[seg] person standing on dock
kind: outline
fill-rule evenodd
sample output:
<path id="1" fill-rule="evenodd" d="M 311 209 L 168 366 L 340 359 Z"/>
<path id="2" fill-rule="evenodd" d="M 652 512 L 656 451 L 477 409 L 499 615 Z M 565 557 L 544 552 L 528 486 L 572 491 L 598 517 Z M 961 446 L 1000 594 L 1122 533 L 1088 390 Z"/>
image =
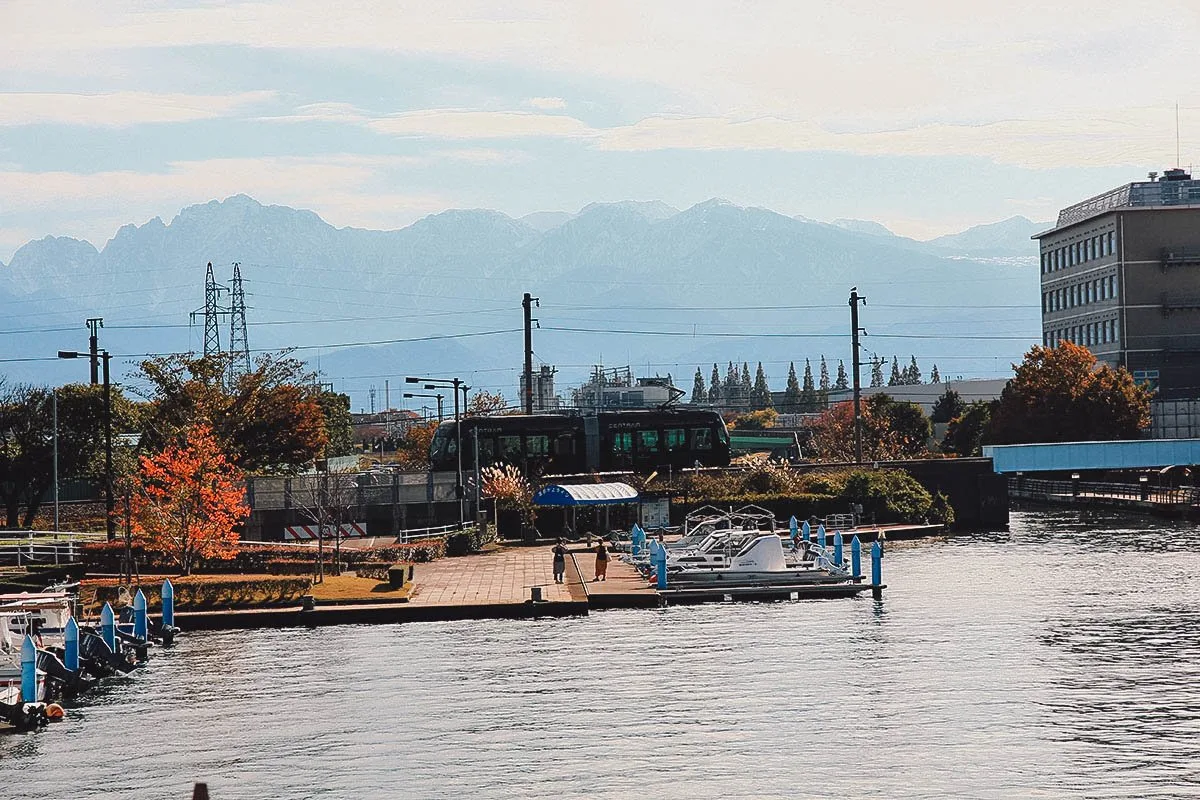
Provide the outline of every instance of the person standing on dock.
<path id="1" fill-rule="evenodd" d="M 561 538 L 558 538 L 553 549 L 553 567 L 554 579 L 556 583 L 564 583 L 565 565 L 565 559 L 566 551 Z"/>
<path id="2" fill-rule="evenodd" d="M 601 537 L 596 548 L 595 576 L 593 582 L 606 580 L 606 573 L 609 557 L 608 551 L 604 541 Z"/>

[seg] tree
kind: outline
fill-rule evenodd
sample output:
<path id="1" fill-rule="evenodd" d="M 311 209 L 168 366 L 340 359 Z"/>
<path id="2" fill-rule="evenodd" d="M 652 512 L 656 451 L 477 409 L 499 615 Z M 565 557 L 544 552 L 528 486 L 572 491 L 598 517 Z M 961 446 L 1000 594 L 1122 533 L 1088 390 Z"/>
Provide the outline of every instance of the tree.
<path id="1" fill-rule="evenodd" d="M 477 390 L 475 394 L 471 396 L 462 415 L 468 417 L 481 416 L 493 416 L 509 414 L 511 410 L 502 393 Z"/>
<path id="2" fill-rule="evenodd" d="M 773 407 L 773 403 L 771 393 L 763 368 L 762 363 L 758 362 L 757 368 L 752 391 L 753 403 L 754 409 L 758 410 L 769 409 Z"/>
<path id="3" fill-rule="evenodd" d="M 930 418 L 932 423 L 947 423 L 962 413 L 966 406 L 958 392 L 948 387 L 934 404 Z"/>
<path id="4" fill-rule="evenodd" d="M 396 442 L 396 461 L 399 466 L 409 469 L 428 469 L 430 462 L 430 446 L 439 423 L 435 419 L 425 423 L 415 423 L 406 427 Z"/>
<path id="5" fill-rule="evenodd" d="M 919 406 L 915 403 L 897 402 L 885 394 L 872 395 L 862 404 L 863 458 L 869 462 L 911 457 L 925 452 L 930 429 L 928 420 Z M 851 461 L 854 457 L 854 414 L 851 400 L 835 404 L 821 413 L 814 424 L 811 442 L 821 460 L 836 461 Z"/>
<path id="6" fill-rule="evenodd" d="M 810 360 L 806 358 L 800 397 L 800 408 L 802 412 L 809 413 L 818 410 L 818 400 L 814 383 Z"/>
<path id="7" fill-rule="evenodd" d="M 839 359 L 837 377 L 834 385 L 834 389 L 841 391 L 849 389 L 849 381 L 843 361 Z"/>
<path id="8" fill-rule="evenodd" d="M 348 456 L 354 453 L 355 446 L 353 425 L 350 412 L 351 404 L 349 395 L 330 391 L 322 391 L 316 398 L 322 413 L 326 435 L 326 443 L 323 455 L 327 458 L 334 457 Z"/>
<path id="9" fill-rule="evenodd" d="M 889 386 L 896 386 L 904 384 L 904 376 L 901 372 L 898 365 L 898 360 L 896 356 L 893 357 L 891 372 L 887 384 Z"/>
<path id="10" fill-rule="evenodd" d="M 936 364 L 934 364 L 931 371 L 929 383 L 934 384 L 938 384 L 942 382 L 940 374 L 938 368 Z"/>
<path id="11" fill-rule="evenodd" d="M 359 500 L 357 472 L 353 470 L 335 469 L 322 469 L 315 473 L 291 479 L 292 489 L 291 496 L 293 506 L 318 528 L 318 546 L 315 553 L 314 574 L 316 583 L 323 582 L 325 570 L 325 538 L 333 538 L 335 544 L 333 573 L 341 575 L 340 547 L 342 536 L 341 525 L 353 521 L 353 511 Z"/>
<path id="12" fill-rule="evenodd" d="M 904 379 L 906 385 L 919 385 L 923 382 L 923 377 L 914 355 L 910 357 L 910 364 L 904 369 Z"/>
<path id="13" fill-rule="evenodd" d="M 794 361 L 789 366 L 789 372 L 785 389 L 782 409 L 784 413 L 797 413 L 800 411 L 801 393 L 801 389 L 795 370 Z"/>
<path id="14" fill-rule="evenodd" d="M 747 430 L 762 430 L 772 428 L 776 425 L 778 414 L 772 409 L 768 408 L 737 415 L 730 424 L 731 428 Z"/>
<path id="15" fill-rule="evenodd" d="M 54 479 L 54 395 L 58 397 L 58 472 L 60 481 L 102 474 L 104 469 L 104 408 L 102 387 L 82 384 L 68 384 L 53 391 L 44 387 L 17 385 L 6 390 L 0 379 L 0 498 L 5 508 L 5 528 L 30 527 L 43 502 L 52 491 Z M 117 387 L 111 387 L 114 435 L 136 430 L 139 411 Z M 120 470 L 125 460 L 117 456 L 113 465 Z"/>
<path id="16" fill-rule="evenodd" d="M 741 406 L 742 402 L 740 374 L 732 361 L 729 361 L 723 386 L 724 390 L 724 403 L 727 408 L 735 409 Z"/>
<path id="17" fill-rule="evenodd" d="M 890 433 L 898 455 L 902 457 L 912 457 L 928 452 L 928 442 L 932 429 L 929 421 L 920 405 L 912 402 L 896 401 L 886 394 L 880 393 L 867 398 L 866 405 L 874 419 L 879 420 L 883 428 Z"/>
<path id="18" fill-rule="evenodd" d="M 820 364 L 818 388 L 818 406 L 821 408 L 827 407 L 829 399 L 829 394 L 831 387 L 830 376 L 825 357 L 821 355 Z"/>
<path id="19" fill-rule="evenodd" d="M 873 356 L 871 362 L 872 367 L 871 372 L 870 387 L 881 387 L 884 385 L 883 370 L 883 365 L 886 361 L 881 357 L 877 357 Z"/>
<path id="20" fill-rule="evenodd" d="M 745 406 L 749 407 L 752 400 L 753 394 L 753 384 L 747 362 L 743 362 L 740 377 L 740 395 Z"/>
<path id="21" fill-rule="evenodd" d="M 185 429 L 181 440 L 171 440 L 158 454 L 142 457 L 140 478 L 130 500 L 134 534 L 147 549 L 164 553 L 176 563 L 183 574 L 189 574 L 200 559 L 225 555 L 234 551 L 238 538 L 235 528 L 250 514 L 245 504 L 241 472 L 221 450 L 219 441 L 208 424 L 199 422 Z"/>
<path id="22" fill-rule="evenodd" d="M 140 375 L 150 386 L 144 395 L 150 402 L 142 444 L 156 450 L 181 437 L 198 420 L 209 424 L 221 450 L 228 455 L 233 465 L 246 472 L 296 472 L 324 452 L 328 441 L 325 418 L 319 399 L 321 392 L 304 364 L 283 354 L 264 354 L 258 358 L 252 370 L 226 382 L 228 354 L 204 356 L 176 355 L 149 359 L 140 365 Z"/>
<path id="23" fill-rule="evenodd" d="M 692 405 L 702 405 L 707 401 L 708 397 L 705 387 L 704 379 L 700 369 L 697 367 L 694 379 L 691 401 Z"/>
<path id="24" fill-rule="evenodd" d="M 1151 391 L 1135 384 L 1128 370 L 1097 365 L 1096 357 L 1083 346 L 1064 341 L 1056 347 L 1033 346 L 1020 365 L 1015 367 L 1015 376 L 1008 382 L 994 411 L 988 437 L 994 443 L 1052 442 L 1127 439 L 1137 438 L 1141 430 L 1149 424 Z"/>
<path id="25" fill-rule="evenodd" d="M 719 371 L 716 364 L 714 362 L 709 385 L 708 398 L 711 405 L 718 406 L 723 402 L 722 388 L 720 380 Z"/>
<path id="26" fill-rule="evenodd" d="M 990 426 L 993 410 L 998 401 L 975 401 L 966 406 L 950 421 L 940 447 L 945 452 L 954 453 L 964 457 L 975 456 L 980 454 Z"/>

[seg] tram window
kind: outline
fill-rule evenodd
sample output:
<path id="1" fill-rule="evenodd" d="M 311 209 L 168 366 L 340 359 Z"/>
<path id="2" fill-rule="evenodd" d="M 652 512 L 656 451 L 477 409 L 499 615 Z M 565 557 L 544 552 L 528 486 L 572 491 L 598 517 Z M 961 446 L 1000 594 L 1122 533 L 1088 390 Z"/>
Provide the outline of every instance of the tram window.
<path id="1" fill-rule="evenodd" d="M 638 448 L 639 452 L 658 452 L 659 446 L 659 432 L 656 430 L 638 430 Z"/>
<path id="2" fill-rule="evenodd" d="M 545 435 L 528 435 L 526 438 L 526 452 L 529 457 L 543 457 L 549 455 L 549 437 Z"/>
<path id="3" fill-rule="evenodd" d="M 499 439 L 501 457 L 505 460 L 514 462 L 518 462 L 522 460 L 522 448 L 520 436 L 501 436 Z"/>
<path id="4" fill-rule="evenodd" d="M 481 437 L 478 441 L 480 462 L 485 465 L 489 465 L 495 461 L 496 449 L 495 438 L 490 437 Z"/>
<path id="5" fill-rule="evenodd" d="M 573 437 L 569 434 L 559 435 L 555 443 L 555 451 L 557 455 L 573 455 L 575 451 L 575 442 Z"/>
<path id="6" fill-rule="evenodd" d="M 453 456 L 457 454 L 457 440 L 455 436 L 450 436 L 447 441 L 446 448 L 446 452 L 448 456 Z"/>
<path id="7" fill-rule="evenodd" d="M 669 452 L 673 452 L 686 449 L 686 429 L 667 429 L 664 431 L 666 448 Z"/>
<path id="8" fill-rule="evenodd" d="M 713 447 L 711 430 L 704 428 L 692 428 L 693 442 L 693 449 L 698 450 L 709 450 Z"/>
<path id="9" fill-rule="evenodd" d="M 632 451 L 632 432 L 629 431 L 613 432 L 612 447 L 613 453 L 628 453 Z"/>

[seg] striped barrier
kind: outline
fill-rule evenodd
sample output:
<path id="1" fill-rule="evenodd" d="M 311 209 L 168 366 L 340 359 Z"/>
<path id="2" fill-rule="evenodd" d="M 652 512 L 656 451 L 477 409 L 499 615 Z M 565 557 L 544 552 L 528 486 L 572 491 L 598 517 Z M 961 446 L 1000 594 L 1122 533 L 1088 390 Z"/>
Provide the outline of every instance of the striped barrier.
<path id="1" fill-rule="evenodd" d="M 284 535 L 284 541 L 314 541 L 318 539 L 320 529 L 318 525 L 285 526 Z M 365 523 L 344 523 L 336 527 L 340 529 L 340 538 L 364 538 L 368 536 Z M 336 537 L 337 530 L 332 526 L 326 526 L 324 539 L 332 539 Z"/>

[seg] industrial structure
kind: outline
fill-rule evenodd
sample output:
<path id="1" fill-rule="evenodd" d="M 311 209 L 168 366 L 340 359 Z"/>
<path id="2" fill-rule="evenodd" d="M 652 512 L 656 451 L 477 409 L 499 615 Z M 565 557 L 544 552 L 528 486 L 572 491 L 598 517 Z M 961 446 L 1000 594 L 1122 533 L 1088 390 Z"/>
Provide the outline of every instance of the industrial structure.
<path id="1" fill-rule="evenodd" d="M 1102 362 L 1127 368 L 1137 381 L 1156 390 L 1158 399 L 1169 401 L 1200 397 L 1200 278 L 1200 180 L 1193 180 L 1188 172 L 1177 167 L 1162 174 L 1150 173 L 1148 181 L 1130 183 L 1062 210 L 1054 227 L 1033 237 L 1040 242 L 1041 295 L 1043 343 L 1048 347 L 1065 340 L 1088 347 Z"/>

